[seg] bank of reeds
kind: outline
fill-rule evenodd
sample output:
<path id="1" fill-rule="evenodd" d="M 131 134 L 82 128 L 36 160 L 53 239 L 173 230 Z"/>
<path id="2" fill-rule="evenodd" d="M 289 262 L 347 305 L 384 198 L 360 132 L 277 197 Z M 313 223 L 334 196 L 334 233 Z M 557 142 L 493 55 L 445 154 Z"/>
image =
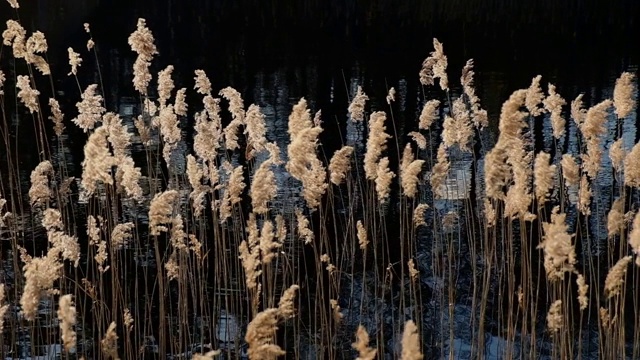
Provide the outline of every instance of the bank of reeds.
<path id="1" fill-rule="evenodd" d="M 640 356 L 640 298 L 634 289 L 639 286 L 640 216 L 638 204 L 640 145 L 633 146 L 622 131 L 624 122 L 635 117 L 636 77 L 626 72 L 616 82 L 613 97 L 585 109 L 580 96 L 568 104 L 550 83 L 543 91 L 541 76 L 534 78 L 528 88 L 515 91 L 503 104 L 499 119 L 490 119 L 474 90 L 473 60 L 463 67 L 458 93 L 453 91 L 443 44 L 434 39 L 434 48 L 418 73 L 423 88 L 438 86 L 445 100 L 424 98 L 422 110 L 409 132 L 400 134 L 394 119 L 395 89 L 388 89 L 388 110 L 368 111 L 368 96 L 358 86 L 343 120 L 352 134 L 339 149 L 320 149 L 323 117 L 302 99 L 292 107 L 288 120 L 289 143 L 283 147 L 273 142 L 259 106 L 245 104 L 241 94 L 233 88 L 214 90 L 204 70 L 194 71 L 194 85 L 176 90 L 170 65 L 155 76 L 149 70 L 157 51 L 153 34 L 142 18 L 128 40 L 135 57 L 132 82 L 140 98 L 134 116 L 106 108 L 101 75 L 95 84 L 82 83 L 77 72 L 87 71 L 82 58 L 99 57 L 87 23 L 87 50 L 69 49 L 69 73 L 77 82 L 77 109 L 61 109 L 55 86 L 46 58 L 47 45 L 44 33 L 26 31 L 17 20 L 7 22 L 0 56 L 11 57 L 12 69 L 0 69 L 3 160 L 0 187 L 0 222 L 3 273 L 0 279 L 0 324 L 4 358 L 37 353 L 43 344 L 61 344 L 62 358 L 174 358 L 178 354 L 206 359 L 219 355 L 235 358 L 373 358 L 389 355 L 404 359 L 466 357 L 536 358 L 544 353 L 555 358 Z M 67 154 L 70 126 L 83 130 L 84 154 Z M 534 129 L 550 126 L 553 138 L 542 148 L 535 146 Z M 602 172 L 609 172 L 614 184 L 604 189 L 597 181 Z M 498 124 L 497 139 L 489 144 L 488 125 Z M 186 103 L 189 91 L 198 94 L 202 104 Z M 71 157 L 83 156 L 79 171 L 70 167 Z M 23 136 L 32 138 L 32 149 L 20 148 Z M 486 344 L 490 337 L 501 339 L 497 348 Z M 599 223 L 605 224 L 608 235 L 601 237 Z M 187 126 L 196 132 L 190 139 L 185 136 Z M 25 157 L 38 166 L 24 168 Z M 8 1 L 17 16 L 19 3 Z M 30 172 L 29 189 L 22 177 Z"/>

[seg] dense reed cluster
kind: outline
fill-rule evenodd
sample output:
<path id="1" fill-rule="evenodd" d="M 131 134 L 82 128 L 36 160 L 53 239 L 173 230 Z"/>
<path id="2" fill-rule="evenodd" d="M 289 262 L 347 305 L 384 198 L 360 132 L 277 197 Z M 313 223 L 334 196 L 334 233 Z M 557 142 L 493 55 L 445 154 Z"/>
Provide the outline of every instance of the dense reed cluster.
<path id="1" fill-rule="evenodd" d="M 622 124 L 636 119 L 637 80 L 631 72 L 620 75 L 612 97 L 585 109 L 581 94 L 568 105 L 552 83 L 543 91 L 541 75 L 533 78 L 529 88 L 517 90 L 503 103 L 499 119 L 490 119 L 475 91 L 472 59 L 462 69 L 459 86 L 450 81 L 444 45 L 437 40 L 418 74 L 423 89 L 439 86 L 440 99 L 423 98 L 414 128 L 399 131 L 392 110 L 398 94 L 390 87 L 386 100 L 389 110 L 368 111 L 369 96 L 358 85 L 341 121 L 351 133 L 337 150 L 322 146 L 323 120 L 319 110 L 313 115 L 304 97 L 292 106 L 288 121 L 288 143 L 275 142 L 259 105 L 246 106 L 241 94 L 230 86 L 215 92 L 205 71 L 195 69 L 192 86 L 176 89 L 169 64 L 155 76 L 150 72 L 159 49 L 143 18 L 127 41 L 136 57 L 133 67 L 133 87 L 140 97 L 134 115 L 126 115 L 106 105 L 102 83 L 82 84 L 78 74 L 90 67 L 82 58 L 100 57 L 88 23 L 86 52 L 68 48 L 69 74 L 78 83 L 76 109 L 61 108 L 57 92 L 45 90 L 54 76 L 46 60 L 48 45 L 42 32 L 28 33 L 18 21 L 9 20 L 2 34 L 4 49 L 11 49 L 13 70 L 0 69 L 3 153 L 0 177 L 0 227 L 3 271 L 0 275 L 0 332 L 4 341 L 0 356 L 16 358 L 47 344 L 60 344 L 63 358 L 112 359 L 141 357 L 211 359 L 217 356 L 257 359 L 290 358 L 369 359 L 391 357 L 406 359 L 471 357 L 534 358 L 543 355 L 555 358 L 640 356 L 640 271 L 640 191 L 640 143 L 633 146 Z M 25 170 L 20 158 L 14 115 L 33 132 L 37 165 Z M 86 137 L 79 171 L 70 168 L 65 149 L 79 134 Z M 536 146 L 535 129 L 550 127 L 552 138 Z M 614 179 L 607 189 L 598 182 L 605 171 Z M 498 349 L 486 346 L 488 337 L 501 338 Z M 190 93 L 201 98 L 201 104 L 186 103 Z M 457 327 L 461 317 L 471 326 L 463 331 Z M 23 187 L 24 174 L 30 173 L 29 190 Z M 72 140 L 67 134 L 73 126 L 80 130 Z M 599 235 L 600 223 L 607 229 L 604 239 Z M 15 12 L 19 11 L 18 1 L 8 1 Z M 498 129 L 495 140 L 490 135 L 492 125 Z"/>

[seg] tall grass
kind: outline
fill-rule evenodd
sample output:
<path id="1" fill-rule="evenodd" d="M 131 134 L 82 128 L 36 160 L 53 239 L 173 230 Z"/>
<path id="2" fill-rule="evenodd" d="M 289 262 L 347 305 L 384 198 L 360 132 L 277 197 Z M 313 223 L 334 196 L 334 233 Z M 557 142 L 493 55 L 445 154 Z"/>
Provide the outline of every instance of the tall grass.
<path id="1" fill-rule="evenodd" d="M 459 92 L 452 90 L 444 45 L 434 39 L 434 48 L 418 74 L 424 90 L 438 86 L 443 100 L 425 98 L 414 128 L 398 128 L 394 113 L 395 89 L 388 89 L 387 108 L 369 112 L 368 96 L 357 86 L 343 120 L 346 130 L 340 150 L 321 147 L 322 113 L 313 114 L 304 98 L 294 105 L 288 118 L 288 145 L 277 145 L 258 105 L 245 105 L 241 93 L 230 87 L 215 92 L 204 70 L 194 70 L 194 88 L 175 89 L 171 64 L 154 76 L 149 70 L 158 52 L 152 32 L 141 18 L 128 41 L 137 58 L 133 66 L 133 85 L 139 96 L 134 115 L 122 115 L 104 104 L 104 80 L 99 72 L 95 83 L 83 83 L 77 74 L 88 69 L 82 57 L 98 57 L 99 44 L 86 23 L 87 50 L 69 49 L 69 75 L 77 81 L 76 108 L 61 108 L 53 75 L 47 63 L 47 44 L 43 33 L 28 33 L 17 20 L 8 22 L 0 56 L 9 57 L 13 68 L 0 70 L 3 163 L 0 179 L 0 220 L 3 273 L 0 279 L 0 329 L 4 341 L 1 356 L 17 358 L 42 351 L 44 345 L 58 344 L 64 358 L 174 358 L 178 355 L 206 359 L 219 355 L 235 358 L 369 358 L 390 356 L 406 359 L 437 358 L 638 357 L 640 349 L 639 278 L 640 214 L 636 214 L 640 145 L 631 146 L 623 124 L 635 119 L 636 78 L 625 72 L 616 82 L 613 97 L 585 109 L 581 95 L 568 105 L 551 83 L 544 92 L 540 76 L 505 100 L 499 119 L 490 119 L 474 89 L 472 60 L 461 71 Z M 68 151 L 70 126 L 83 131 L 85 144 L 80 169 L 73 169 Z M 539 128 L 551 128 L 552 138 L 540 149 L 534 135 Z M 604 172 L 613 177 L 613 185 L 605 188 L 597 181 Z M 487 126 L 498 123 L 498 140 L 492 142 Z M 188 92 L 197 94 L 202 103 L 186 103 Z M 23 136 L 31 137 L 33 148 L 21 148 Z M 19 19 L 18 2 L 9 1 Z M 30 188 L 22 185 L 30 172 Z M 600 223 L 608 230 L 603 240 Z"/>

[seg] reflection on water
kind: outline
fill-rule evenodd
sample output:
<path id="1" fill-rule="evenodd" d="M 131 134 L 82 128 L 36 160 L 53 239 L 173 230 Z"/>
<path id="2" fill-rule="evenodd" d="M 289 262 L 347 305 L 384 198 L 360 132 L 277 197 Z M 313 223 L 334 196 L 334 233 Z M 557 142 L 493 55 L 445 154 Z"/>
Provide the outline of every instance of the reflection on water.
<path id="1" fill-rule="evenodd" d="M 131 82 L 133 57 L 125 42 L 137 16 L 146 17 L 156 36 L 161 55 L 151 68 L 153 73 L 169 64 L 175 65 L 176 87 L 192 87 L 193 70 L 202 68 L 210 75 L 215 89 L 231 85 L 242 93 L 246 104 L 258 104 L 267 122 L 267 140 L 276 142 L 286 155 L 288 115 L 301 96 L 306 98 L 312 113 L 321 110 L 324 131 L 320 136 L 320 153 L 328 158 L 344 142 L 355 147 L 359 157 L 364 153 L 364 125 L 347 121 L 347 106 L 360 85 L 369 96 L 371 111 L 382 110 L 391 113 L 388 129 L 398 143 L 406 143 L 426 98 L 447 101 L 442 93 L 420 87 L 417 75 L 420 63 L 430 50 L 432 34 L 443 40 L 450 63 L 450 77 L 454 80 L 468 57 L 475 58 L 477 92 L 490 117 L 490 129 L 480 135 L 479 155 L 485 154 L 495 141 L 500 106 L 513 90 L 529 86 L 531 77 L 542 73 L 544 82 L 556 84 L 559 92 L 568 102 L 584 91 L 586 108 L 612 96 L 613 83 L 621 70 L 638 72 L 638 48 L 630 38 L 638 26 L 630 14 L 638 13 L 638 1 L 621 1 L 603 10 L 574 1 L 560 2 L 471 2 L 449 1 L 434 5 L 409 1 L 401 6 L 378 0 L 362 8 L 355 1 L 335 2 L 309 1 L 297 6 L 246 0 L 243 5 L 236 1 L 151 2 L 132 5 L 121 1 L 83 1 L 81 6 L 39 2 L 35 5 L 25 4 L 24 16 L 33 21 L 33 27 L 47 32 L 51 44 L 65 44 L 52 49 L 51 58 L 66 59 L 65 47 L 83 48 L 82 22 L 90 21 L 99 47 L 103 78 L 111 80 L 105 85 L 107 108 L 116 108 L 133 134 L 133 118 L 140 110 Z M 607 151 L 616 137 L 621 136 L 628 151 L 636 142 L 637 109 L 621 122 L 611 115 L 607 123 L 607 136 L 602 140 L 603 166 L 592 186 L 595 204 L 589 225 L 594 237 L 590 247 L 582 247 L 583 256 L 600 256 L 607 245 L 606 212 L 619 193 L 611 192 L 623 179 L 614 177 Z M 446 308 L 432 299 L 425 306 L 434 308 L 425 322 L 436 320 L 434 342 L 442 344 L 442 355 L 452 346 L 460 357 L 470 356 L 474 333 L 467 327 L 475 313 L 469 302 L 473 280 L 461 278 L 452 321 Z M 480 156 L 474 169 L 472 154 L 452 154 L 452 166 L 447 179 L 444 199 L 436 201 L 434 208 L 441 216 L 461 211 L 474 186 L 480 188 L 483 180 L 483 160 Z M 550 151 L 556 164 L 564 152 L 579 156 L 578 127 L 569 120 L 564 144 L 559 144 L 552 138 L 549 122 L 531 124 L 538 150 Z M 62 147 L 52 135 L 52 162 L 64 161 L 69 175 L 80 178 L 83 135 L 70 125 Z M 417 247 L 423 280 L 435 293 L 446 289 L 428 263 L 441 250 L 428 234 Z M 281 169 L 276 175 L 279 192 L 275 207 L 291 211 L 303 202 L 291 177 Z M 29 188 L 29 174 L 39 160 L 28 137 L 19 138 L 19 175 L 25 190 Z M 67 96 L 65 107 L 70 115 L 79 92 L 72 79 L 61 79 L 55 87 Z M 183 123 L 183 139 L 173 161 L 183 171 L 192 123 Z M 498 358 L 506 345 L 497 333 L 487 334 L 487 358 Z M 133 249 L 137 267 L 156 266 L 151 247 Z M 385 301 L 361 294 L 373 312 L 392 312 Z M 432 159 L 436 151 L 441 124 L 437 124 L 423 158 Z M 22 133 L 32 133 L 31 124 L 16 116 L 11 124 Z M 147 160 L 142 148 L 134 146 L 132 155 L 142 170 Z M 389 106 L 384 100 L 390 87 L 397 89 L 396 102 Z M 34 233 L 27 223 L 22 227 L 30 238 L 43 240 L 45 233 Z M 51 63 L 55 73 L 67 73 L 65 62 Z M 460 273 L 472 265 L 462 255 L 457 266 Z M 451 344 L 446 333 L 453 322 L 457 336 Z M 82 74 L 81 82 L 97 81 L 96 74 Z M 402 148 L 390 147 L 390 158 L 397 158 Z M 346 318 L 359 304 L 353 303 L 343 310 Z M 233 323 L 231 332 L 239 332 L 231 314 L 223 323 Z M 459 233 L 459 252 L 469 253 Z M 5 269 L 2 282 L 11 282 L 12 275 Z M 452 98 L 462 91 L 452 82 Z M 577 222 L 576 212 L 567 217 L 570 224 Z M 127 216 L 146 221 L 142 215 L 133 212 Z M 0 169 L 11 168 L 2 156 Z M 424 189 L 422 197 L 430 200 L 433 194 Z M 161 185 L 142 181 L 145 188 Z M 0 66 L 7 68 L 5 58 L 0 56 Z M 266 159 L 257 158 L 255 168 Z M 319 31 L 309 29 L 317 23 Z M 460 217 L 458 225 L 468 220 Z"/>

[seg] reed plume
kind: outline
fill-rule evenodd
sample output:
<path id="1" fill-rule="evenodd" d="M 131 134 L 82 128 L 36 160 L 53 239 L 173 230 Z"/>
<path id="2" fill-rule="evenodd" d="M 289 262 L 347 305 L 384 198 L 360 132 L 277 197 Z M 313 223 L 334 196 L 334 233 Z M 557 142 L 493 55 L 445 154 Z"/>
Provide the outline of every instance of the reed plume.
<path id="1" fill-rule="evenodd" d="M 84 159 L 82 162 L 82 177 L 81 184 L 86 196 L 91 196 L 97 191 L 99 183 L 113 185 L 112 167 L 117 165 L 117 161 L 110 151 L 107 140 L 108 134 L 108 129 L 104 126 L 100 126 L 90 135 L 84 148 Z"/>
<path id="2" fill-rule="evenodd" d="M 359 325 L 356 334 L 356 341 L 352 344 L 352 348 L 358 352 L 358 356 L 355 360 L 371 360 L 375 359 L 377 353 L 377 349 L 369 347 L 369 335 L 365 328 L 361 325 Z"/>
<path id="3" fill-rule="evenodd" d="M 605 124 L 606 124 L 607 111 L 612 105 L 612 100 L 605 100 L 600 103 L 590 108 L 586 114 L 585 119 L 580 128 L 586 143 L 587 153 L 582 155 L 583 163 L 583 169 L 591 178 L 595 178 L 599 170 L 602 157 L 602 151 L 600 147 L 600 139 L 607 131 Z"/>
<path id="4" fill-rule="evenodd" d="M 389 168 L 389 161 L 388 157 L 384 157 L 378 162 L 376 175 L 375 182 L 376 187 L 375 187 L 379 202 L 382 203 L 388 199 L 390 195 L 391 187 L 391 183 L 396 176 Z"/>
<path id="5" fill-rule="evenodd" d="M 410 144 L 407 144 L 404 150 L 400 168 L 400 176 L 402 189 L 405 195 L 410 198 L 414 198 L 418 191 L 417 186 L 419 181 L 418 176 L 422 169 L 425 160 L 415 160 Z"/>
<path id="6" fill-rule="evenodd" d="M 425 217 L 425 213 L 428 208 L 429 210 L 429 205 L 422 203 L 414 208 L 413 223 L 415 227 L 422 226 L 426 226 Z"/>
<path id="7" fill-rule="evenodd" d="M 70 75 L 77 75 L 78 67 L 80 67 L 83 60 L 80 56 L 80 54 L 75 52 L 70 46 L 68 49 L 69 64 L 71 67 L 71 71 L 67 74 Z"/>
<path id="8" fill-rule="evenodd" d="M 160 235 L 163 232 L 168 232 L 169 230 L 166 225 L 172 223 L 172 216 L 175 210 L 173 210 L 178 199 L 178 192 L 175 190 L 168 190 L 161 193 L 157 193 L 151 201 L 149 209 L 149 222 L 150 234 L 154 236 Z"/>
<path id="9" fill-rule="evenodd" d="M 606 277 L 604 287 L 604 293 L 606 298 L 609 299 L 619 294 L 624 284 L 624 277 L 627 271 L 629 263 L 631 262 L 632 258 L 631 256 L 626 256 L 617 261 L 617 262 L 609 271 Z"/>
<path id="10" fill-rule="evenodd" d="M 609 156 L 611 160 L 612 168 L 616 171 L 623 171 L 624 160 L 626 156 L 626 151 L 624 147 L 624 142 L 623 137 L 613 142 L 609 150 Z"/>
<path id="11" fill-rule="evenodd" d="M 119 360 L 118 353 L 118 336 L 116 332 L 116 322 L 111 322 L 108 328 L 104 337 L 101 341 L 101 348 L 104 355 L 108 358 L 115 360 Z"/>
<path id="12" fill-rule="evenodd" d="M 527 109 L 531 115 L 535 117 L 540 115 L 544 112 L 544 108 L 540 107 L 543 103 L 544 95 L 540 86 L 541 76 L 540 74 L 532 79 L 531 85 L 527 90 L 524 104 Z"/>
<path id="13" fill-rule="evenodd" d="M 414 132 L 410 132 L 406 135 L 409 135 L 418 146 L 419 149 L 424 150 L 425 150 L 427 146 L 427 142 L 425 136 L 418 132 L 412 131 Z"/>
<path id="14" fill-rule="evenodd" d="M 535 195 L 539 204 L 544 204 L 550 192 L 554 185 L 554 180 L 556 172 L 556 165 L 550 164 L 550 154 L 543 152 L 539 152 L 535 159 L 534 168 L 534 179 Z"/>
<path id="15" fill-rule="evenodd" d="M 368 96 L 363 92 L 361 86 L 358 86 L 356 93 L 349 106 L 348 109 L 352 121 L 363 121 L 365 116 L 365 109 L 366 101 L 369 100 Z"/>
<path id="16" fill-rule="evenodd" d="M 361 250 L 366 250 L 367 246 L 369 243 L 368 237 L 367 235 L 367 231 L 363 224 L 361 220 L 358 220 L 356 224 L 357 231 L 357 235 L 359 246 Z"/>
<path id="17" fill-rule="evenodd" d="M 54 123 L 54 131 L 57 137 L 61 137 L 65 127 L 63 123 L 63 118 L 64 116 L 62 112 L 58 101 L 53 98 L 49 98 L 49 104 L 51 111 L 51 116 L 47 117 Z M 2 76 L 0 73 L 0 77 Z M 1 85 L 0 86 L 1 91 Z M 1 92 L 0 90 L 0 96 Z"/>
<path id="18" fill-rule="evenodd" d="M 562 300 L 557 300 L 552 303 L 547 315 L 547 326 L 549 331 L 553 333 L 558 333 L 562 329 L 564 325 L 562 309 Z"/>
<path id="19" fill-rule="evenodd" d="M 636 254 L 636 264 L 640 267 L 640 212 L 639 210 L 633 218 L 632 229 L 630 233 L 628 241 L 631 248 L 634 254 Z"/>
<path id="20" fill-rule="evenodd" d="M 246 117 L 245 121 L 246 123 L 245 132 L 248 141 L 247 148 L 250 150 L 247 156 L 250 159 L 254 157 L 256 153 L 265 150 L 265 146 L 267 142 L 266 135 L 266 131 L 265 116 L 257 105 L 251 104 L 246 112 Z"/>
<path id="21" fill-rule="evenodd" d="M 544 265 L 548 279 L 554 281 L 563 279 L 565 272 L 572 272 L 577 261 L 574 246 L 572 242 L 573 235 L 568 233 L 568 227 L 566 223 L 566 214 L 562 213 L 558 213 L 559 207 L 555 206 L 551 215 L 551 223 L 543 222 L 544 237 L 542 241 L 536 248 L 544 250 Z"/>
<path id="22" fill-rule="evenodd" d="M 147 95 L 147 89 L 152 77 L 149 71 L 150 64 L 154 55 L 159 54 L 153 41 L 155 41 L 152 33 L 146 25 L 146 20 L 143 18 L 138 18 L 136 30 L 129 36 L 128 43 L 133 51 L 137 53 L 138 55 L 133 67 L 134 69 L 134 77 L 133 82 L 135 89 L 143 95 Z"/>
<path id="23" fill-rule="evenodd" d="M 556 139 L 560 139 L 565 133 L 566 122 L 562 115 L 562 106 L 566 105 L 565 99 L 560 96 L 556 91 L 555 85 L 548 83 L 548 96 L 544 98 L 543 103 L 544 109 L 550 113 L 550 118 L 552 129 L 553 135 Z"/>
<path id="24" fill-rule="evenodd" d="M 4 84 L 6 80 L 6 77 L 3 71 L 1 69 L 0 71 L 0 95 L 4 95 Z"/>
<path id="25" fill-rule="evenodd" d="M 4 320 L 7 312 L 9 308 L 9 303 L 6 302 L 5 295 L 5 286 L 4 284 L 0 284 L 0 334 L 3 334 L 4 330 Z"/>
<path id="26" fill-rule="evenodd" d="M 634 86 L 633 82 L 635 78 L 635 74 L 628 72 L 623 72 L 616 81 L 613 96 L 613 101 L 614 111 L 618 118 L 622 119 L 627 117 L 635 107 L 636 103 L 634 92 Z"/>
<path id="27" fill-rule="evenodd" d="M 18 97 L 24 105 L 28 108 L 31 113 L 37 113 L 39 110 L 39 106 L 38 97 L 40 93 L 39 91 L 31 87 L 31 81 L 29 77 L 20 75 L 17 78 L 16 86 L 19 90 L 17 94 Z"/>
<path id="28" fill-rule="evenodd" d="M 624 202 L 624 198 L 618 197 L 613 203 L 609 212 L 607 216 L 607 224 L 608 236 L 611 238 L 623 232 L 625 224 Z"/>
<path id="29" fill-rule="evenodd" d="M 248 289 L 258 289 L 259 287 L 258 278 L 262 272 L 259 268 L 261 264 L 260 249 L 260 238 L 255 216 L 255 214 L 251 213 L 248 221 L 246 230 L 248 234 L 247 240 L 242 241 L 239 247 L 239 257 L 241 260 L 242 265 L 245 272 L 245 282 Z"/>
<path id="30" fill-rule="evenodd" d="M 269 203 L 277 196 L 277 186 L 275 176 L 271 168 L 273 162 L 269 160 L 262 162 L 256 171 L 251 182 L 250 194 L 253 212 L 260 214 L 266 214 L 269 210 Z"/>
<path id="31" fill-rule="evenodd" d="M 94 128 L 97 123 L 101 121 L 102 115 L 106 110 L 102 105 L 103 99 L 101 95 L 96 93 L 97 88 L 97 84 L 90 84 L 85 90 L 81 96 L 82 100 L 76 104 L 78 111 L 78 116 L 72 120 L 76 125 L 82 129 L 85 133 Z"/>
<path id="32" fill-rule="evenodd" d="M 422 360 L 423 356 L 421 350 L 421 344 L 418 332 L 418 328 L 412 320 L 408 320 L 405 324 L 401 342 L 402 346 L 401 359 L 404 360 Z"/>
<path id="33" fill-rule="evenodd" d="M 204 70 L 199 69 L 194 72 L 196 76 L 194 79 L 195 83 L 194 89 L 196 89 L 198 94 L 207 95 L 211 95 L 212 88 L 211 87 L 211 83 L 209 79 Z"/>
<path id="34" fill-rule="evenodd" d="M 578 274 L 576 281 L 576 283 L 578 287 L 578 301 L 580 309 L 581 310 L 585 310 L 588 306 L 588 291 L 589 287 L 586 282 L 584 277 L 582 274 Z"/>
<path id="35" fill-rule="evenodd" d="M 295 212 L 297 223 L 297 229 L 299 238 L 304 240 L 304 243 L 308 245 L 312 243 L 314 239 L 314 232 L 310 228 L 310 224 L 308 219 L 304 215 L 300 209 L 296 208 Z"/>
<path id="36" fill-rule="evenodd" d="M 450 168 L 450 164 L 447 153 L 444 143 L 441 143 L 438 148 L 437 157 L 437 162 L 433 167 L 431 172 L 430 183 L 433 191 L 436 197 L 441 198 L 445 197 L 446 193 L 446 187 L 445 182 L 449 172 Z"/>
<path id="37" fill-rule="evenodd" d="M 226 162 L 222 164 L 229 177 L 228 182 L 224 190 L 219 210 L 220 214 L 220 221 L 223 222 L 232 215 L 232 209 L 233 205 L 237 204 L 242 200 L 241 195 L 246 185 L 243 181 L 243 165 L 240 165 L 234 168 L 230 163 Z"/>
<path id="38" fill-rule="evenodd" d="M 381 156 L 382 152 L 386 150 L 387 146 L 386 142 L 391 136 L 385 133 L 386 127 L 384 123 L 387 118 L 384 112 L 379 111 L 371 114 L 369 121 L 369 134 L 367 139 L 366 150 L 364 160 L 364 167 L 366 178 L 371 180 L 375 180 L 377 176 L 378 162 Z"/>
<path id="39" fill-rule="evenodd" d="M 580 182 L 580 169 L 573 156 L 569 154 L 563 154 L 561 162 L 563 179 L 568 186 L 577 186 Z"/>
<path id="40" fill-rule="evenodd" d="M 353 154 L 354 148 L 350 146 L 343 146 L 342 148 L 335 152 L 331 160 L 328 168 L 330 173 L 330 181 L 335 185 L 339 185 L 345 180 L 346 176 L 349 171 L 351 167 L 351 155 Z"/>
<path id="41" fill-rule="evenodd" d="M 278 345 L 271 343 L 277 329 L 279 323 L 295 315 L 295 308 L 293 304 L 295 293 L 299 286 L 295 285 L 291 285 L 285 292 L 280 300 L 278 308 L 269 308 L 257 314 L 251 321 L 247 327 L 245 338 L 249 346 L 248 351 L 248 355 L 250 359 L 261 360 L 270 360 L 286 354 Z"/>
<path id="42" fill-rule="evenodd" d="M 586 174 L 583 174 L 581 178 L 580 185 L 578 193 L 578 209 L 582 214 L 586 216 L 592 214 L 590 209 L 592 193 L 590 189 L 590 184 Z"/>
<path id="43" fill-rule="evenodd" d="M 624 185 L 637 188 L 640 187 L 640 167 L 637 162 L 640 161 L 640 142 L 638 142 L 625 157 L 623 162 L 624 170 Z"/>
<path id="44" fill-rule="evenodd" d="M 39 163 L 31 173 L 30 178 L 31 186 L 29 190 L 29 196 L 31 207 L 40 206 L 44 206 L 52 196 L 52 192 L 49 186 L 49 177 L 54 175 L 53 167 L 49 161 L 46 160 Z"/>
<path id="45" fill-rule="evenodd" d="M 423 62 L 422 67 L 419 73 L 420 82 L 424 85 L 434 85 L 434 80 L 439 79 L 440 86 L 443 91 L 448 91 L 448 79 L 446 71 L 448 64 L 447 56 L 444 53 L 443 48 L 443 44 L 439 42 L 435 37 L 433 43 L 434 50 L 430 54 Z"/>
<path id="46" fill-rule="evenodd" d="M 474 85 L 474 76 L 475 74 L 473 70 L 474 63 L 473 59 L 469 59 L 463 68 L 460 80 L 464 93 L 466 96 L 470 106 L 472 121 L 474 126 L 479 129 L 487 128 L 488 124 L 488 116 L 487 111 L 481 108 L 479 97 L 476 95 Z"/>
<path id="47" fill-rule="evenodd" d="M 73 305 L 72 296 L 68 293 L 67 295 L 61 296 L 59 300 L 59 308 L 57 314 L 60 322 L 61 336 L 64 346 L 66 352 L 69 352 L 76 347 L 76 334 L 73 328 L 76 324 L 76 309 Z"/>

